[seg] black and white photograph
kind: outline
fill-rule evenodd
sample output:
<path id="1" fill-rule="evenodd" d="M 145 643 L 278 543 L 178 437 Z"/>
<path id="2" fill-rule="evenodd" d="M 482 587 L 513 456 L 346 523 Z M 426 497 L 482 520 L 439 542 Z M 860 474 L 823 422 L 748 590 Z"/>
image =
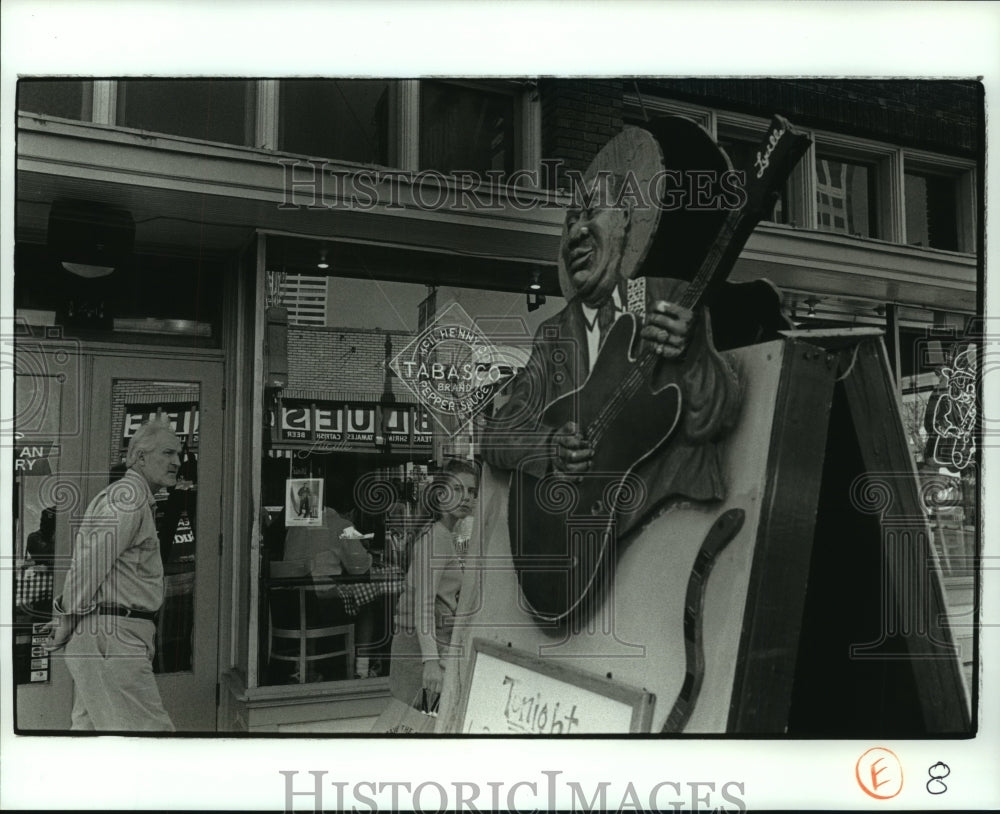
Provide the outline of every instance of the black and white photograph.
<path id="1" fill-rule="evenodd" d="M 284 524 L 288 527 L 317 527 L 323 525 L 324 519 L 322 511 L 323 505 L 323 479 L 289 478 L 286 483 Z"/>
<path id="2" fill-rule="evenodd" d="M 218 31 L 219 61 L 129 51 L 129 59 L 4 57 L 2 322 L 4 498 L 12 511 L 3 528 L 3 750 L 32 778 L 83 755 L 176 765 L 191 781 L 163 783 L 136 805 L 131 779 L 102 792 L 108 808 L 224 807 L 293 810 L 733 810 L 843 806 L 981 807 L 1000 798 L 986 755 L 996 748 L 996 543 L 988 534 L 992 330 L 986 231 L 999 57 L 975 49 L 893 69 L 881 62 L 768 61 L 748 42 L 717 66 L 688 44 L 689 63 L 616 49 L 599 67 L 552 55 L 502 66 L 368 54 L 353 68 L 317 49 L 310 62 L 286 42 L 256 67 Z M 962 5 L 851 3 L 859 20 L 923 6 L 955 29 L 1000 32 L 1000 15 Z M 331 26 L 344 6 L 296 3 L 248 12 L 286 22 L 307 39 L 311 15 Z M 59 788 L 43 798 L 5 770 L 3 806 L 77 808 Z M 627 19 L 694 24 L 692 5 L 622 4 Z M 16 1 L 8 21 L 57 48 L 31 21 L 36 4 Z M 738 40 L 747 4 L 709 3 Z M 770 14 L 806 6 L 818 24 L 849 30 L 815 4 L 764 3 Z M 164 12 L 170 37 L 189 29 L 177 4 L 148 4 Z M 927 13 L 898 23 L 919 40 L 935 30 Z M 483 4 L 480 21 L 512 8 L 535 20 L 530 4 Z M 623 760 L 599 776 L 582 768 L 612 750 Z M 403 17 L 457 4 L 381 5 Z M 211 3 L 213 24 L 234 24 L 233 6 Z M 571 7 L 545 3 L 554 32 Z M 136 3 L 131 34 L 155 27 Z M 810 17 L 795 13 L 789 29 L 808 32 Z M 578 4 L 592 25 L 598 4 Z"/>

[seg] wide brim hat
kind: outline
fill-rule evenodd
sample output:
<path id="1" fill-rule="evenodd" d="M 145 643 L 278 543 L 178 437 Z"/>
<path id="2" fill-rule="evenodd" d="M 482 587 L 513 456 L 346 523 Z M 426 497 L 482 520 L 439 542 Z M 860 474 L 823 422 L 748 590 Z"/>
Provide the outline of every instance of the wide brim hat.
<path id="1" fill-rule="evenodd" d="M 664 195 L 677 187 L 673 175 L 662 175 L 666 171 L 680 172 L 686 183 L 692 172 L 706 171 L 718 178 L 732 168 L 729 159 L 704 127 L 683 116 L 663 116 L 639 126 L 628 126 L 606 143 L 590 163 L 583 177 L 589 185 L 603 172 L 629 179 L 630 188 L 642 190 L 641 201 L 632 205 L 629 231 L 624 249 L 620 273 L 625 278 L 649 276 L 691 280 L 711 247 L 726 216 L 725 210 L 695 208 L 689 195 L 681 206 L 674 206 L 676 194 Z M 561 291 L 568 300 L 575 292 L 560 251 L 558 269 Z M 713 184 L 703 180 L 708 197 L 716 196 L 720 186 L 717 179 Z"/>

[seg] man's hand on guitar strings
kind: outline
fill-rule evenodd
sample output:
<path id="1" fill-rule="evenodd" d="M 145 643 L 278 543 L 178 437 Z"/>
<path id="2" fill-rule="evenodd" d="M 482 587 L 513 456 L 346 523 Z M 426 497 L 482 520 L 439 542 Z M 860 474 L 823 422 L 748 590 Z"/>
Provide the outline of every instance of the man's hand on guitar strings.
<path id="1" fill-rule="evenodd" d="M 660 300 L 654 303 L 645 318 L 641 333 L 642 338 L 648 341 L 656 354 L 668 359 L 680 357 L 686 349 L 694 317 L 693 311 L 679 305 Z"/>
<path id="2" fill-rule="evenodd" d="M 579 476 L 590 469 L 593 450 L 588 442 L 580 432 L 576 422 L 568 422 L 553 433 L 552 441 L 555 447 L 554 452 L 553 467 L 555 471 L 563 473 L 569 476 Z"/>

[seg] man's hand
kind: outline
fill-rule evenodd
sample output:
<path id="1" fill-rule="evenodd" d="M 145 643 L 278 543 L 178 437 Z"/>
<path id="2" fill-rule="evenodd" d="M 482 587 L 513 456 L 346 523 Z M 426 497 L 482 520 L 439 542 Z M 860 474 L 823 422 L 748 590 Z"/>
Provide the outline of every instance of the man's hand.
<path id="1" fill-rule="evenodd" d="M 654 303 L 646 316 L 640 335 L 650 343 L 654 351 L 664 358 L 676 358 L 682 355 L 687 346 L 694 315 L 691 310 L 675 304 L 660 300 Z"/>
<path id="2" fill-rule="evenodd" d="M 567 422 L 553 434 L 552 441 L 555 446 L 555 454 L 553 465 L 555 471 L 565 473 L 569 475 L 579 475 L 590 469 L 593 450 L 588 441 L 580 432 L 576 422 Z"/>
<path id="3" fill-rule="evenodd" d="M 41 632 L 47 634 L 48 638 L 42 645 L 47 652 L 51 652 L 63 648 L 72 635 L 74 627 L 74 617 L 67 615 L 60 615 L 46 623 Z"/>

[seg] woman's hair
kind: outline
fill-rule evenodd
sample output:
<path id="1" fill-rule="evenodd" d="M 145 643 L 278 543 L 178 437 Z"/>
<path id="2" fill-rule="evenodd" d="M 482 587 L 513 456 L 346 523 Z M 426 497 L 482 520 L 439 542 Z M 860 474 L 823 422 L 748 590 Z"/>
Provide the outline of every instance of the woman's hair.
<path id="1" fill-rule="evenodd" d="M 152 451 L 157 446 L 157 437 L 164 433 L 174 434 L 168 421 L 154 419 L 140 426 L 130 441 L 126 456 L 126 466 L 131 467 L 137 462 L 140 453 Z"/>
<path id="2" fill-rule="evenodd" d="M 476 462 L 468 459 L 451 458 L 446 461 L 441 470 L 435 473 L 431 482 L 425 491 L 423 503 L 431 515 L 435 520 L 439 519 L 452 508 L 456 507 L 461 500 L 461 495 L 457 494 L 458 475 L 463 474 L 471 475 L 478 486 L 480 474 L 480 467 Z"/>

